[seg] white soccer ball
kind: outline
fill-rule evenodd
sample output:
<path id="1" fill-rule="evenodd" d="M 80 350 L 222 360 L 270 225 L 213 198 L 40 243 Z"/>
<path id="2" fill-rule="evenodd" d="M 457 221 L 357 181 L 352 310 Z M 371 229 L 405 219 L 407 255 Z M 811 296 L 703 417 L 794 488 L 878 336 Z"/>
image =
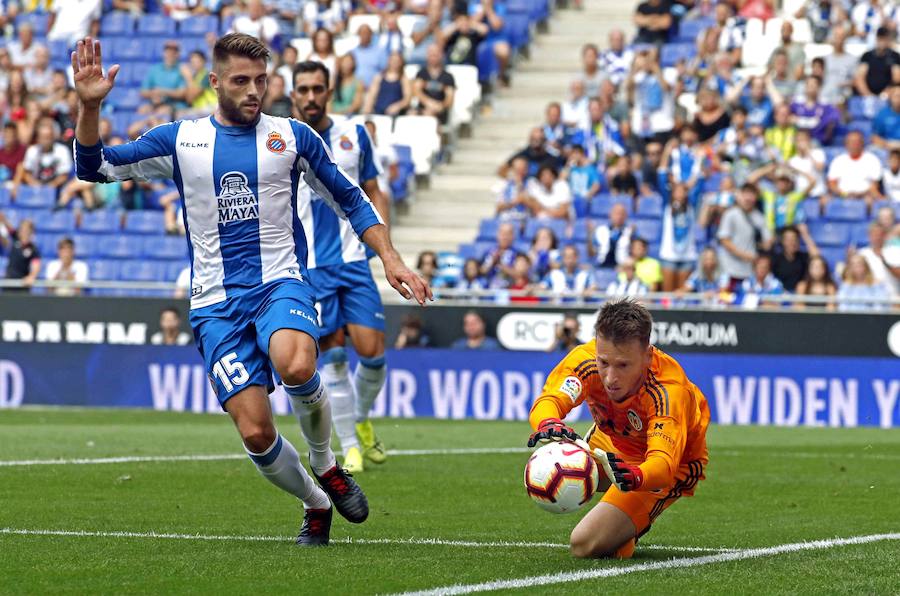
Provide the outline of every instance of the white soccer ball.
<path id="1" fill-rule="evenodd" d="M 565 513 L 572 512 L 580 508 L 591 499 L 599 483 L 599 470 L 593 458 L 584 450 L 571 442 L 552 442 L 535 451 L 529 459 L 525 468 L 524 481 L 528 496 L 542 509 L 555 513 Z"/>

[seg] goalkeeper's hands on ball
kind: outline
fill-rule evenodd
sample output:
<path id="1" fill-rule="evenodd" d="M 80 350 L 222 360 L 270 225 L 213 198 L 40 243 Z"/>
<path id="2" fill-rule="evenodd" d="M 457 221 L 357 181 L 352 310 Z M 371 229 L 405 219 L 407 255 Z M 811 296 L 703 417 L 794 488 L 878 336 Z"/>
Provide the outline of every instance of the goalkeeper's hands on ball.
<path id="1" fill-rule="evenodd" d="M 581 440 L 580 436 L 571 428 L 566 425 L 558 418 L 548 418 L 543 420 L 539 423 L 538 428 L 530 437 L 527 443 L 528 447 L 534 447 L 539 444 L 546 444 L 552 441 L 571 441 L 573 442 Z"/>
<path id="2" fill-rule="evenodd" d="M 601 466 L 610 482 L 623 492 L 638 490 L 642 485 L 644 480 L 642 471 L 639 466 L 628 464 L 614 453 L 606 452 L 598 448 L 593 451 L 595 459 Z"/>

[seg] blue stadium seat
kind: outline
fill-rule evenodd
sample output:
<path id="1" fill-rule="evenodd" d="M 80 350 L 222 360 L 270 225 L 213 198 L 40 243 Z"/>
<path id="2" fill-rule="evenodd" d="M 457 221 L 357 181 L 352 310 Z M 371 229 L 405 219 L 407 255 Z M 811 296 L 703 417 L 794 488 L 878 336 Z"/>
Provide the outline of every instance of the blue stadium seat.
<path id="1" fill-rule="evenodd" d="M 599 193 L 592 198 L 591 203 L 590 215 L 593 217 L 606 218 L 613 204 L 618 203 L 623 204 L 630 215 L 632 211 L 632 200 L 630 196 L 615 195 L 607 193 Z"/>
<path id="2" fill-rule="evenodd" d="M 707 176 L 703 179 L 703 193 L 718 192 L 720 188 L 721 182 L 723 175 L 717 172 L 718 173 L 712 173 Z"/>
<path id="3" fill-rule="evenodd" d="M 651 219 L 658 219 L 662 217 L 663 213 L 663 198 L 656 194 L 638 198 L 638 206 L 635 215 L 637 217 Z"/>
<path id="4" fill-rule="evenodd" d="M 117 61 L 140 61 L 145 60 L 153 55 L 153 46 L 158 44 L 158 40 L 135 37 L 118 38 L 113 41 L 110 59 Z"/>
<path id="5" fill-rule="evenodd" d="M 634 232 L 636 236 L 641 238 L 652 244 L 659 241 L 662 228 L 662 224 L 660 220 L 642 219 L 632 220 L 631 225 L 634 225 Z"/>
<path id="6" fill-rule="evenodd" d="M 102 234 L 118 232 L 121 228 L 120 216 L 116 211 L 102 209 L 84 213 L 79 229 L 83 233 L 89 233 Z"/>
<path id="7" fill-rule="evenodd" d="M 135 86 L 139 87 L 141 86 L 148 71 L 156 62 L 149 60 L 141 60 L 133 63 L 133 68 L 130 81 L 131 86 Z"/>
<path id="8" fill-rule="evenodd" d="M 27 218 L 35 221 L 47 213 L 46 209 L 13 208 L 8 208 L 3 211 L 10 223 L 10 224 L 16 227 Z"/>
<path id="9" fill-rule="evenodd" d="M 880 99 L 875 100 L 871 99 L 867 99 L 859 96 L 853 96 L 848 99 L 848 110 L 851 120 L 869 120 L 887 103 Z M 866 106 L 866 102 L 873 102 L 869 113 L 867 113 Z"/>
<path id="10" fill-rule="evenodd" d="M 586 242 L 588 237 L 588 227 L 592 220 L 586 218 L 576 221 L 573 227 L 572 241 L 580 245 Z"/>
<path id="11" fill-rule="evenodd" d="M 133 35 L 135 27 L 135 17 L 128 12 L 120 11 L 114 11 L 104 15 L 101 20 L 100 27 L 100 33 L 103 38 L 116 36 L 119 37 L 127 37 Z"/>
<path id="12" fill-rule="evenodd" d="M 190 53 L 196 50 L 202 51 L 208 60 L 210 57 L 210 52 L 208 44 L 204 36 L 180 36 L 179 39 L 181 46 L 181 55 L 183 60 L 187 60 Z"/>
<path id="13" fill-rule="evenodd" d="M 124 230 L 128 232 L 140 234 L 155 234 L 160 235 L 165 232 L 164 214 L 159 211 L 132 211 L 127 214 Z"/>
<path id="14" fill-rule="evenodd" d="M 858 222 L 863 221 L 867 218 L 867 207 L 864 201 L 860 200 L 846 199 L 834 199 L 827 203 L 825 209 L 825 217 L 830 220 Z"/>
<path id="15" fill-rule="evenodd" d="M 122 262 L 119 275 L 119 279 L 126 281 L 165 281 L 165 265 L 159 261 L 145 260 L 129 260 Z"/>
<path id="16" fill-rule="evenodd" d="M 566 230 L 568 224 L 566 220 L 560 219 L 529 219 L 525 227 L 524 238 L 530 242 L 534 237 L 538 230 L 542 228 L 550 228 L 553 232 L 558 240 L 562 240 L 567 237 Z"/>
<path id="17" fill-rule="evenodd" d="M 189 263 L 184 262 L 180 261 L 171 261 L 165 264 L 166 269 L 165 274 L 165 280 L 175 282 L 183 270 L 187 267 L 189 267 Z"/>
<path id="18" fill-rule="evenodd" d="M 36 219 L 36 231 L 39 233 L 43 232 L 64 233 L 73 233 L 75 230 L 75 217 L 73 212 L 68 210 L 62 210 L 43 214 L 42 216 Z"/>
<path id="19" fill-rule="evenodd" d="M 93 258 L 99 256 L 99 248 L 101 237 L 93 235 L 83 234 L 76 234 L 72 236 L 72 238 L 75 245 L 75 253 L 80 258 Z"/>
<path id="20" fill-rule="evenodd" d="M 45 38 L 48 27 L 50 15 L 49 14 L 33 12 L 19 14 L 16 18 L 15 21 L 16 28 L 20 27 L 27 22 L 31 24 L 34 30 L 35 37 L 40 38 Z"/>
<path id="21" fill-rule="evenodd" d="M 672 67 L 676 66 L 679 61 L 684 60 L 689 60 L 696 56 L 697 51 L 695 43 L 670 43 L 664 45 L 660 53 L 660 63 L 663 68 Z"/>
<path id="22" fill-rule="evenodd" d="M 187 249 L 187 242 L 184 238 L 177 236 L 148 236 L 143 239 L 142 246 L 142 256 L 157 259 L 179 259 L 186 260 L 188 254 Z M 140 238 L 132 236 L 130 239 L 134 244 L 141 244 Z"/>
<path id="23" fill-rule="evenodd" d="M 696 44 L 697 40 L 705 29 L 712 27 L 715 23 L 714 19 L 710 19 L 698 18 L 700 19 L 682 20 L 679 25 L 678 41 L 684 43 L 689 43 Z"/>
<path id="24" fill-rule="evenodd" d="M 43 209 L 48 209 L 54 206 L 56 201 L 56 190 L 47 186 L 21 186 L 15 199 L 15 204 L 20 207 L 26 208 Z"/>
<path id="25" fill-rule="evenodd" d="M 194 16 L 184 19 L 179 25 L 179 33 L 182 35 L 189 35 L 202 36 L 209 32 L 217 33 L 219 28 L 218 17 L 207 14 L 206 16 Z"/>
<path id="26" fill-rule="evenodd" d="M 5 275 L 6 270 L 8 265 L 8 257 L 1 255 L 0 256 L 0 273 L 1 271 Z"/>
<path id="27" fill-rule="evenodd" d="M 822 246 L 845 247 L 849 244 L 850 236 L 850 224 L 834 222 L 814 222 L 809 225 L 810 232 L 816 243 Z"/>
<path id="28" fill-rule="evenodd" d="M 229 33 L 231 29 L 235 16 L 230 14 L 229 16 L 222 18 L 222 19 L 219 25 L 219 33 L 222 35 Z"/>
<path id="29" fill-rule="evenodd" d="M 141 243 L 137 237 L 113 234 L 98 238 L 97 255 L 108 258 L 117 258 L 124 259 L 141 257 Z"/>
<path id="30" fill-rule="evenodd" d="M 495 241 L 497 232 L 500 223 L 498 219 L 492 218 L 481 219 L 477 241 Z"/>
<path id="31" fill-rule="evenodd" d="M 873 123 L 869 120 L 856 120 L 847 125 L 847 132 L 855 131 L 856 132 L 861 132 L 867 140 L 871 136 L 873 128 Z"/>
<path id="32" fill-rule="evenodd" d="M 594 282 L 600 292 L 605 292 L 609 285 L 611 283 L 617 279 L 617 271 L 613 268 L 596 268 L 594 274 Z"/>
<path id="33" fill-rule="evenodd" d="M 57 245 L 62 238 L 67 237 L 67 234 L 51 233 L 40 233 L 35 235 L 35 241 L 41 254 L 44 259 L 53 258 L 58 254 Z"/>
<path id="34" fill-rule="evenodd" d="M 480 254 L 477 254 L 476 243 L 465 243 L 459 245 L 457 252 L 461 259 L 477 258 L 479 258 Z"/>
<path id="35" fill-rule="evenodd" d="M 850 244 L 851 244 L 857 247 L 863 247 L 869 245 L 868 236 L 868 229 L 870 225 L 870 222 L 865 222 L 863 223 L 857 223 L 852 226 L 850 237 Z"/>
<path id="36" fill-rule="evenodd" d="M 806 222 L 810 223 L 821 219 L 821 208 L 818 200 L 809 199 L 804 201 L 800 204 L 805 216 Z"/>
<path id="37" fill-rule="evenodd" d="M 61 63 L 70 62 L 71 51 L 75 48 L 69 42 L 58 40 L 53 41 L 47 41 L 46 44 L 50 51 L 52 60 L 55 61 L 59 60 Z"/>
<path id="38" fill-rule="evenodd" d="M 144 101 L 140 94 L 140 90 L 136 88 L 114 87 L 110 92 L 108 96 L 108 103 L 117 111 L 135 111 Z"/>
<path id="39" fill-rule="evenodd" d="M 163 14 L 149 14 L 141 17 L 137 25 L 137 33 L 143 36 L 168 37 L 174 37 L 176 34 L 176 21 Z"/>
<path id="40" fill-rule="evenodd" d="M 89 274 L 89 278 L 93 280 L 104 281 L 119 280 L 121 262 L 116 260 L 96 259 L 88 260 Z"/>
<path id="41" fill-rule="evenodd" d="M 494 53 L 492 45 L 488 43 L 482 43 L 477 47 L 476 54 L 476 65 L 478 69 L 478 74 L 479 82 L 483 83 L 492 80 L 499 72 L 499 64 Z"/>
<path id="42" fill-rule="evenodd" d="M 828 263 L 832 274 L 834 276 L 838 264 L 846 261 L 846 247 L 820 247 L 821 256 L 822 255 Z"/>
<path id="43" fill-rule="evenodd" d="M 9 190 L 5 185 L 0 185 L 0 208 L 3 208 L 9 206 L 11 201 Z"/>
<path id="44" fill-rule="evenodd" d="M 136 112 L 115 112 L 111 118 L 113 133 L 123 137 L 123 138 L 127 136 L 128 127 L 138 119 Z"/>
<path id="45" fill-rule="evenodd" d="M 528 45 L 530 38 L 530 20 L 528 15 L 518 14 L 507 14 L 503 30 L 513 49 L 518 50 Z"/>

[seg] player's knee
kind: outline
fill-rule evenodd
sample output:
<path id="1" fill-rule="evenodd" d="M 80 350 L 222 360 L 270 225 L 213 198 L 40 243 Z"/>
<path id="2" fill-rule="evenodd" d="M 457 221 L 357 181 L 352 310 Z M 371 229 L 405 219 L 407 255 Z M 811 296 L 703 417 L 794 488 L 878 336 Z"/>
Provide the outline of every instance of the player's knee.
<path id="1" fill-rule="evenodd" d="M 242 439 L 247 449 L 254 453 L 263 453 L 274 443 L 277 437 L 277 433 L 273 425 L 269 424 L 249 424 L 240 428 Z"/>
<path id="2" fill-rule="evenodd" d="M 577 528 L 571 533 L 569 546 L 571 555 L 576 558 L 602 558 L 611 556 L 615 552 L 615 548 L 611 548 L 603 536 L 594 536 L 585 531 L 581 531 Z"/>
<path id="3" fill-rule="evenodd" d="M 316 372 L 316 361 L 294 357 L 289 362 L 282 366 L 281 370 L 277 371 L 285 384 L 292 385 L 300 385 L 310 380 Z"/>
<path id="4" fill-rule="evenodd" d="M 383 333 L 375 333 L 365 341 L 353 346 L 357 353 L 361 358 L 370 359 L 375 359 L 384 355 L 385 347 L 385 339 Z"/>

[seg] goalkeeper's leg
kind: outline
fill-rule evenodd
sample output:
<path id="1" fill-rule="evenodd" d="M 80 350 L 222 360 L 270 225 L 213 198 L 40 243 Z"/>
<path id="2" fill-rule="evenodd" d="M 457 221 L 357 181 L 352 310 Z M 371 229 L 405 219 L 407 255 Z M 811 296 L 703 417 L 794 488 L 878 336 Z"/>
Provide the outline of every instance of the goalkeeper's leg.
<path id="1" fill-rule="evenodd" d="M 570 539 L 570 551 L 573 556 L 579 558 L 629 558 L 633 552 L 637 530 L 629 515 L 612 504 L 600 502 L 584 516 L 572 532 Z"/>

